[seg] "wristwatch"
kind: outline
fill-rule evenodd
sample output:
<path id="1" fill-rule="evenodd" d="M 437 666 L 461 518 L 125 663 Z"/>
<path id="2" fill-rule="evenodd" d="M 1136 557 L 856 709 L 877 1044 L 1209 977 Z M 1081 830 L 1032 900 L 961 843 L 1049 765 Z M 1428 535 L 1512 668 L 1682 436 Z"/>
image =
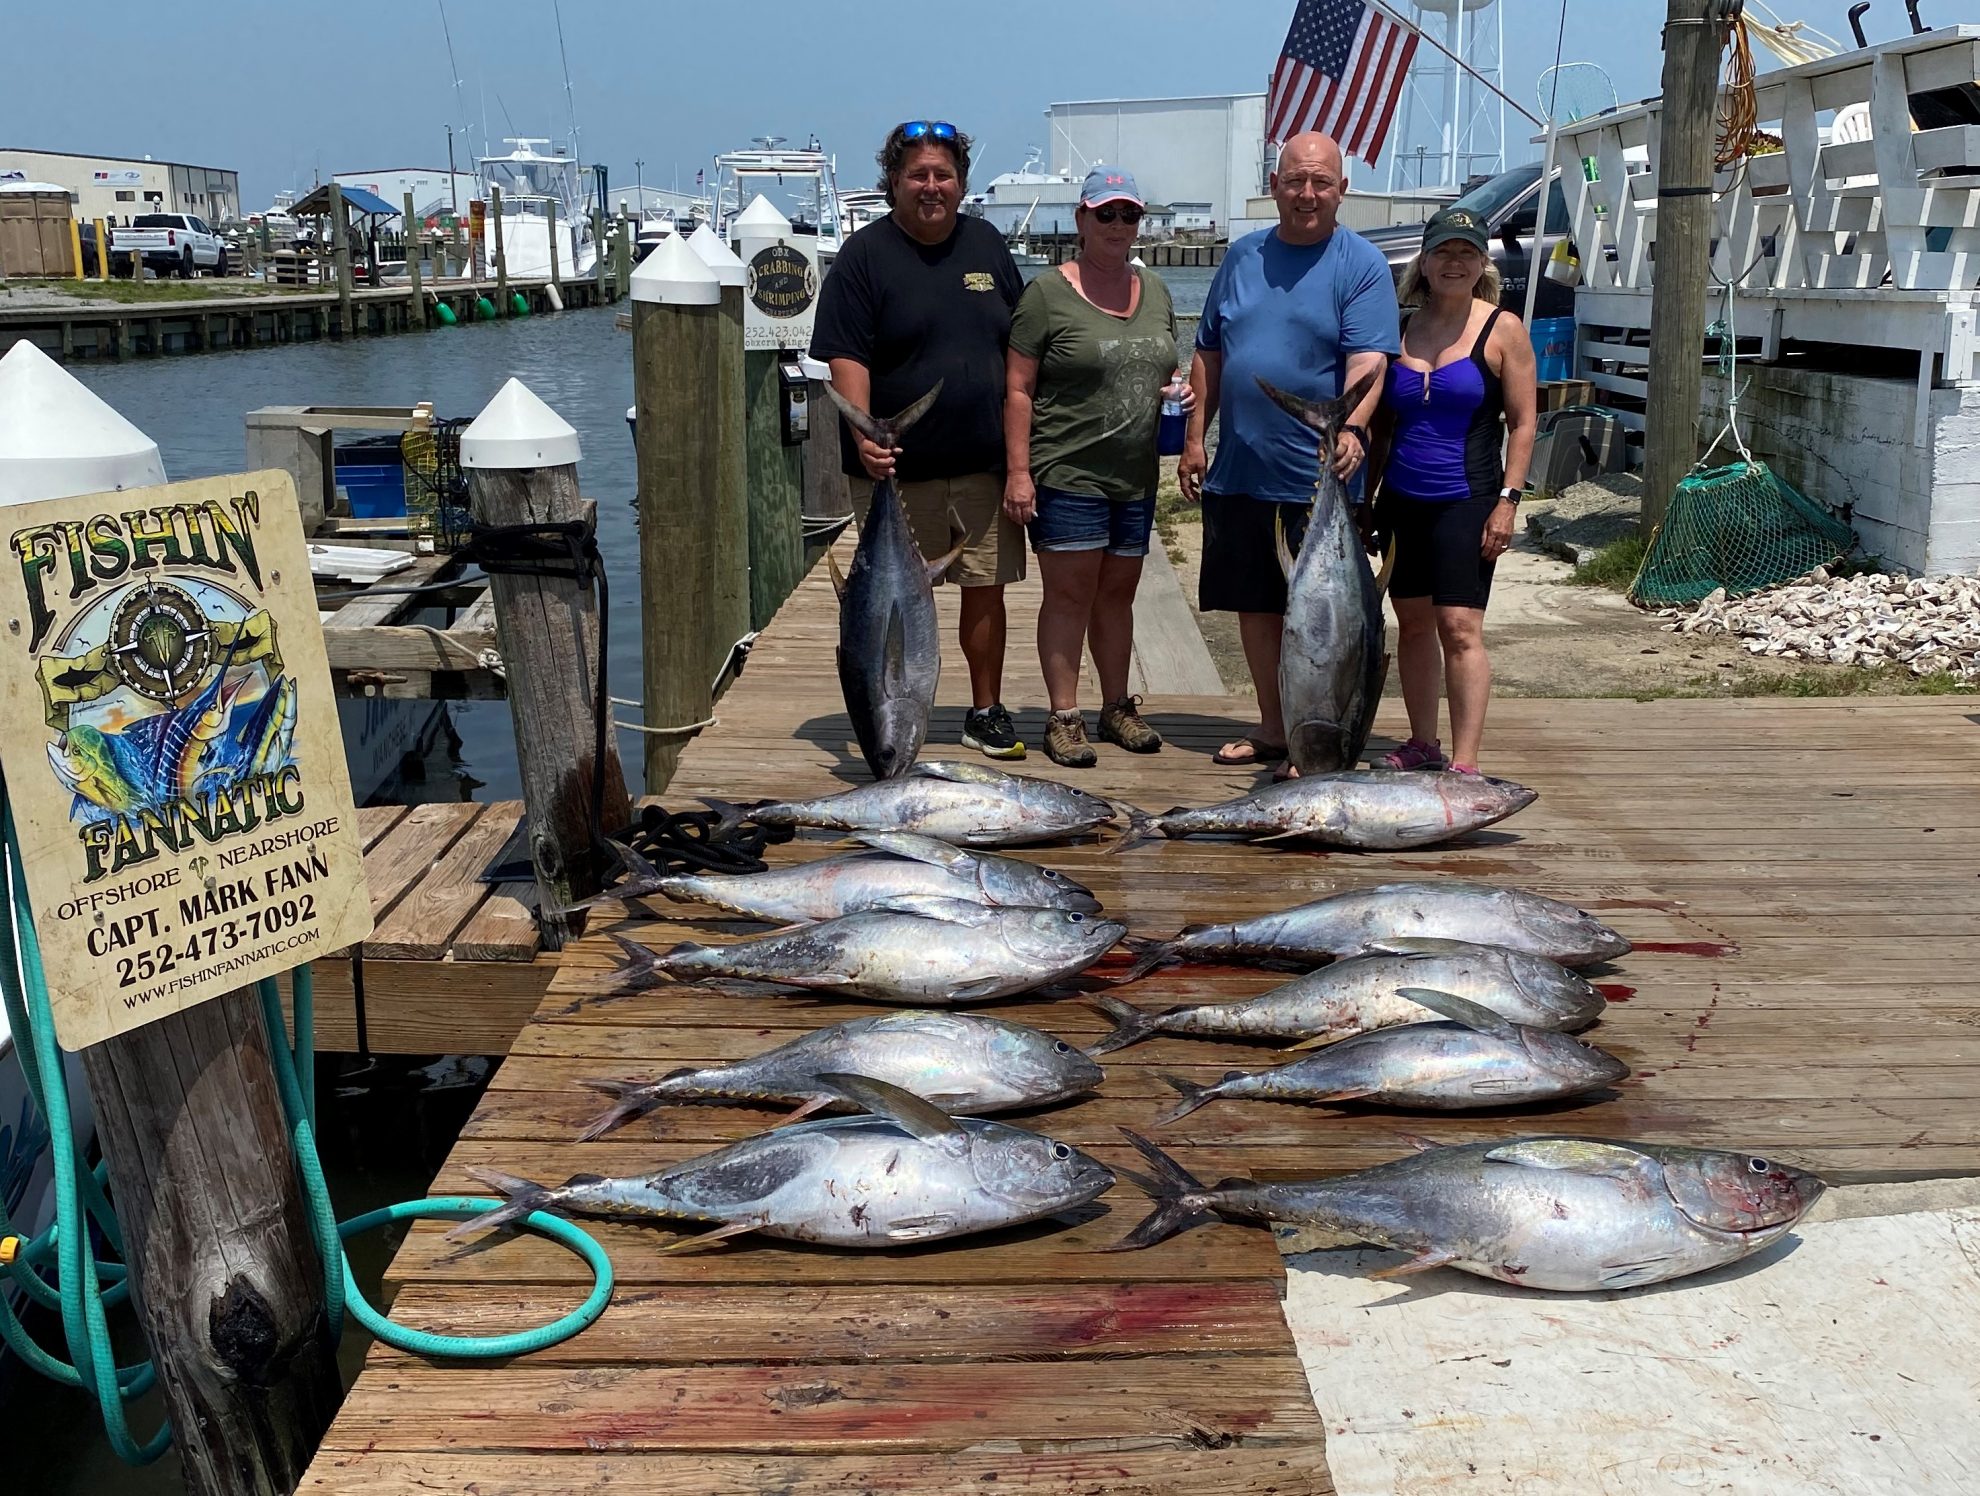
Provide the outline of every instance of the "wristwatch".
<path id="1" fill-rule="evenodd" d="M 1523 497 L 1523 489 L 1511 487 L 1505 487 L 1500 490 L 1500 500 L 1517 507 Z"/>

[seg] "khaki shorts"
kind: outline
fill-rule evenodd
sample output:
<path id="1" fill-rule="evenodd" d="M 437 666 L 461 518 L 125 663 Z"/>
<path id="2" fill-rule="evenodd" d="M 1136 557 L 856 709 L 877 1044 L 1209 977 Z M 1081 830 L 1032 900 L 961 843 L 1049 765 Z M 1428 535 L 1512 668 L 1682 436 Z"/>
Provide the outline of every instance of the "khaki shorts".
<path id="1" fill-rule="evenodd" d="M 899 485 L 913 536 L 924 556 L 932 560 L 948 552 L 965 533 L 968 539 L 964 549 L 939 580 L 967 587 L 1002 585 L 1025 579 L 1027 564 L 1023 530 L 1002 512 L 1003 483 L 1000 475 L 981 473 L 943 479 L 920 480 Z M 851 506 L 863 525 L 875 486 L 864 475 L 847 479 Z M 955 531 L 950 518 L 952 510 L 964 529 Z"/>

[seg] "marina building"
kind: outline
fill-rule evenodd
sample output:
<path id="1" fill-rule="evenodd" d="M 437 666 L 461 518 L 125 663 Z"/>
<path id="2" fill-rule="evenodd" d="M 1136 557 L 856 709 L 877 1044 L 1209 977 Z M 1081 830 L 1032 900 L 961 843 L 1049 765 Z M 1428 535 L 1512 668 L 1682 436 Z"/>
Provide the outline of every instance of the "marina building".
<path id="1" fill-rule="evenodd" d="M 0 147 L 0 178 L 53 183 L 68 189 L 77 219 L 127 223 L 135 215 L 153 212 L 175 212 L 196 215 L 215 225 L 241 217 L 238 173 L 232 170 L 142 158 L 115 158 L 75 153 Z"/>
<path id="2" fill-rule="evenodd" d="M 1096 161 L 1121 165 L 1133 172 L 1145 198 L 1152 203 L 1191 205 L 1202 227 L 1222 226 L 1245 215 L 1245 202 L 1263 192 L 1270 166 L 1264 135 L 1264 92 L 1149 99 L 1108 99 L 1051 103 L 1046 112 L 1050 141 L 1049 175 L 1070 179 L 1076 200 L 1078 182 Z"/>
<path id="3" fill-rule="evenodd" d="M 352 171 L 333 173 L 332 178 L 341 188 L 358 188 L 370 193 L 396 208 L 400 207 L 407 192 L 412 192 L 416 212 L 424 218 L 439 213 L 467 212 L 468 204 L 481 193 L 473 172 L 457 171 L 450 173 L 446 168 L 390 168 L 370 171 Z"/>

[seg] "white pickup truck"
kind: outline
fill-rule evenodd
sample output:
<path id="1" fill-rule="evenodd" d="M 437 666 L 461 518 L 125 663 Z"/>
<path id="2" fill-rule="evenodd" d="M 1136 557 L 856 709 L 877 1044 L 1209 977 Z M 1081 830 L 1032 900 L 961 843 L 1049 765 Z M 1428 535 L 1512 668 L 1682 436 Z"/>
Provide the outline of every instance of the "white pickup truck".
<path id="1" fill-rule="evenodd" d="M 174 213 L 148 213 L 135 216 L 130 225 L 111 230 L 112 273 L 128 274 L 134 258 L 161 276 L 172 275 L 189 280 L 202 271 L 216 275 L 227 274 L 227 252 L 225 242 L 198 216 Z"/>

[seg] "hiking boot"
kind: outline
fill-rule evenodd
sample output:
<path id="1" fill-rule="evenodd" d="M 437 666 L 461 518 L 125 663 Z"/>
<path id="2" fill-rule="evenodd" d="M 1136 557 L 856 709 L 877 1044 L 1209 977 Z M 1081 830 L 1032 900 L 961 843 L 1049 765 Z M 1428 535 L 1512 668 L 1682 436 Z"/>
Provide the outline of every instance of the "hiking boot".
<path id="1" fill-rule="evenodd" d="M 1046 752 L 1053 762 L 1063 767 L 1092 767 L 1097 761 L 1097 754 L 1086 737 L 1083 716 L 1077 709 L 1063 713 L 1054 712 L 1049 715 L 1045 741 Z"/>
<path id="2" fill-rule="evenodd" d="M 1098 734 L 1101 739 L 1118 745 L 1131 752 L 1144 754 L 1158 751 L 1162 745 L 1162 737 L 1139 714 L 1140 697 L 1129 696 L 1103 706 L 1099 717 Z"/>
<path id="3" fill-rule="evenodd" d="M 1026 756 L 1025 746 L 1018 738 L 1010 715 L 1002 703 L 986 708 L 972 709 L 966 713 L 961 742 L 964 747 L 975 749 L 994 759 L 1019 760 Z"/>

